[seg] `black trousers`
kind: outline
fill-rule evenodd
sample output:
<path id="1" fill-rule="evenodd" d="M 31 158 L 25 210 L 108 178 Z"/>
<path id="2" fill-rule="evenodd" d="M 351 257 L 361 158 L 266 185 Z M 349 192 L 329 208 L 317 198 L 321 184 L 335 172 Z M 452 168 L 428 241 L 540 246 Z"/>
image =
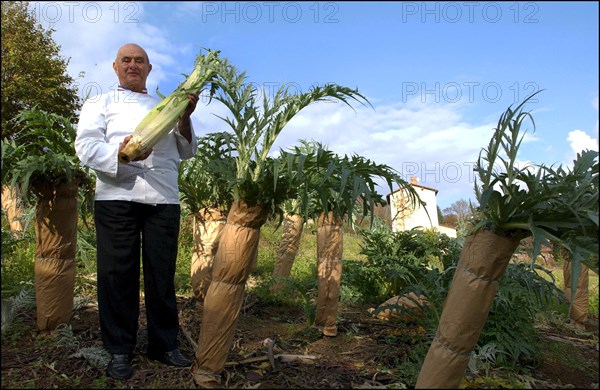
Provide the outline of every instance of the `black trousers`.
<path id="1" fill-rule="evenodd" d="M 96 201 L 94 213 L 97 238 L 97 288 L 101 337 L 105 348 L 110 354 L 132 354 L 136 346 L 138 325 L 140 290 L 140 250 L 142 262 L 148 336 L 148 352 L 155 353 L 170 351 L 177 348 L 177 337 L 179 328 L 174 281 L 176 265 L 180 219 L 180 206 L 175 204 L 152 205 L 123 201 Z"/>

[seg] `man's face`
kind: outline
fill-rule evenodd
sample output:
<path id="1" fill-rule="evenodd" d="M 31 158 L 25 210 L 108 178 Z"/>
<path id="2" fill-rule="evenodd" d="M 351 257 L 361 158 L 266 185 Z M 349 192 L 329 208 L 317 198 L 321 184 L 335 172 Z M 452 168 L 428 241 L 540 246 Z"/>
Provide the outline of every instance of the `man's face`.
<path id="1" fill-rule="evenodd" d="M 146 86 L 146 80 L 153 66 L 149 63 L 146 52 L 140 47 L 132 44 L 129 44 L 122 47 L 119 51 L 116 59 L 113 63 L 113 68 L 115 71 L 119 80 L 120 85 L 137 92 L 141 92 Z"/>

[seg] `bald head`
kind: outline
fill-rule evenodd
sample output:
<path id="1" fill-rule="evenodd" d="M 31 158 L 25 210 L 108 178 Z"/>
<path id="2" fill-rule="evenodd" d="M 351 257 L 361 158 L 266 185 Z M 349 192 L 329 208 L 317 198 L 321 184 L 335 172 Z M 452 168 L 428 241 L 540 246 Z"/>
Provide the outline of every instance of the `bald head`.
<path id="1" fill-rule="evenodd" d="M 118 50 L 116 59 L 118 60 L 120 56 L 124 53 L 130 52 L 130 51 L 134 50 L 142 53 L 145 57 L 146 62 L 150 63 L 149 58 L 146 52 L 142 47 L 137 44 L 133 43 L 128 43 L 124 45 Z"/>
<path id="2" fill-rule="evenodd" d="M 133 43 L 129 43 L 122 46 L 119 50 L 116 58 L 113 63 L 113 67 L 121 85 L 126 88 L 139 92 L 146 88 L 146 80 L 152 68 L 146 51 L 139 45 Z"/>

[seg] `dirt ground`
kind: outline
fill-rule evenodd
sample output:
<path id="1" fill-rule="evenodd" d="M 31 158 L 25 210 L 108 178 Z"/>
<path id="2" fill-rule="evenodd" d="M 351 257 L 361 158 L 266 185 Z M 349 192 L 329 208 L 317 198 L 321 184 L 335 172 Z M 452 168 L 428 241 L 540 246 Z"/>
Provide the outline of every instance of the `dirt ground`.
<path id="1" fill-rule="evenodd" d="M 235 338 L 222 379 L 222 388 L 259 388 L 263 389 L 310 388 L 407 388 L 406 381 L 395 373 L 395 368 L 406 362 L 406 353 L 412 347 L 411 342 L 423 330 L 418 327 L 371 318 L 366 308 L 340 307 L 337 337 L 324 337 L 307 325 L 303 314 L 296 308 L 267 306 L 248 296 L 247 303 L 240 314 Z M 70 357 L 61 341 L 54 337 L 39 338 L 35 326 L 35 312 L 31 310 L 20 313 L 12 329 L 2 341 L 2 388 L 197 388 L 188 368 L 172 368 L 147 359 L 145 353 L 146 342 L 143 302 L 133 376 L 128 381 L 116 381 L 105 376 L 103 370 L 94 367 L 84 358 Z M 544 329 L 542 333 L 545 349 L 565 343 L 573 345 L 573 359 L 557 359 L 556 354 L 546 353 L 542 364 L 520 380 L 524 388 L 598 388 L 598 321 L 591 321 L 585 334 L 568 328 Z M 179 297 L 181 331 L 179 348 L 189 356 L 193 356 L 201 324 L 201 307 L 191 298 Z M 72 323 L 73 332 L 79 343 L 77 348 L 100 347 L 97 308 L 93 303 L 77 308 Z M 472 382 L 465 382 L 464 387 L 485 387 L 471 377 Z"/>

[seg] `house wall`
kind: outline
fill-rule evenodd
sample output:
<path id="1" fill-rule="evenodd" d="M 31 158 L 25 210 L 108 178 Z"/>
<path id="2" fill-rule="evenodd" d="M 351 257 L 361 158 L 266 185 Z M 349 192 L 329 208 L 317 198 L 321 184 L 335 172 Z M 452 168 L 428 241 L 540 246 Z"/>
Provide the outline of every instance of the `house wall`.
<path id="1" fill-rule="evenodd" d="M 434 228 L 450 237 L 456 237 L 456 230 L 439 225 L 437 209 L 436 190 L 429 188 L 424 188 L 418 185 L 414 185 L 413 187 L 425 205 L 422 207 L 419 203 L 413 207 L 407 207 L 406 197 L 403 191 L 399 190 L 391 194 L 389 199 L 392 222 L 392 232 L 408 230 L 418 227 L 427 229 Z M 415 184 L 415 181 L 411 182 Z"/>
<path id="2" fill-rule="evenodd" d="M 413 208 L 406 205 L 405 197 L 403 191 L 397 191 L 392 195 L 390 208 L 393 210 L 392 221 L 392 231 L 410 230 L 415 227 L 431 228 L 439 226 L 437 211 L 436 193 L 432 190 L 418 187 L 414 187 L 416 191 L 425 205 L 424 208 L 417 205 Z"/>
<path id="3" fill-rule="evenodd" d="M 455 238 L 457 237 L 457 233 L 456 229 L 451 228 L 443 226 L 440 225 L 435 228 L 441 233 L 445 234 L 450 237 Z"/>

